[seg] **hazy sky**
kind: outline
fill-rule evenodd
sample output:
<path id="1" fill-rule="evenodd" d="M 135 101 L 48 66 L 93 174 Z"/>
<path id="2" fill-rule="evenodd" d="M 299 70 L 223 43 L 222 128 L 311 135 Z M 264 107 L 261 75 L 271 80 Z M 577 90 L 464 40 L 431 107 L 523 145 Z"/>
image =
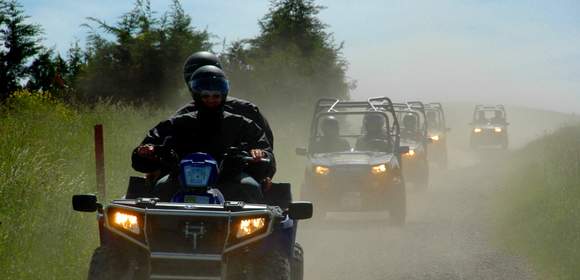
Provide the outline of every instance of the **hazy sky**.
<path id="1" fill-rule="evenodd" d="M 580 112 L 580 0 L 546 1 L 522 0 L 481 0 L 477 1 L 425 0 L 375 1 L 323 0 L 316 2 L 327 7 L 320 15 L 338 42 L 345 41 L 344 55 L 350 63 L 348 75 L 358 81 L 358 88 L 352 96 L 360 98 L 371 96 L 386 95 L 398 99 L 418 99 L 430 101 L 459 101 L 514 104 L 567 112 Z M 45 44 L 65 50 L 75 39 L 84 40 L 87 31 L 80 27 L 87 17 L 96 17 L 112 23 L 133 6 L 133 1 L 116 1 L 110 0 L 92 1 L 70 0 L 20 0 L 32 21 L 41 24 L 45 31 Z M 214 33 L 216 42 L 246 38 L 256 35 L 258 31 L 257 20 L 267 12 L 268 0 L 182 0 L 185 11 L 192 16 L 194 25 Z M 171 0 L 152 0 L 153 11 L 165 12 Z"/>

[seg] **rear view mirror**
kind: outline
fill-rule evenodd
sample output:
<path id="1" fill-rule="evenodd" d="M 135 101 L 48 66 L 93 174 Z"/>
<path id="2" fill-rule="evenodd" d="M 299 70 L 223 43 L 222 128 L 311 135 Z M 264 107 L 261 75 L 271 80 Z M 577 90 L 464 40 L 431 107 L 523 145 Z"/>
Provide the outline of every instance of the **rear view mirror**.
<path id="1" fill-rule="evenodd" d="M 302 156 L 306 156 L 307 154 L 307 149 L 305 148 L 296 148 L 295 152 L 296 154 L 297 155 Z"/>
<path id="2" fill-rule="evenodd" d="M 289 204 L 289 214 L 290 218 L 297 220 L 306 219 L 308 219 L 312 217 L 313 213 L 313 205 L 311 202 L 307 201 L 296 201 Z"/>
<path id="3" fill-rule="evenodd" d="M 410 147 L 408 146 L 400 146 L 399 149 L 399 153 L 401 154 L 405 154 L 409 153 Z"/>
<path id="4" fill-rule="evenodd" d="M 89 194 L 87 195 L 73 195 L 72 200 L 73 208 L 75 211 L 88 212 L 94 212 L 99 208 L 100 204 L 98 202 L 97 204 L 97 199 L 96 195 Z"/>

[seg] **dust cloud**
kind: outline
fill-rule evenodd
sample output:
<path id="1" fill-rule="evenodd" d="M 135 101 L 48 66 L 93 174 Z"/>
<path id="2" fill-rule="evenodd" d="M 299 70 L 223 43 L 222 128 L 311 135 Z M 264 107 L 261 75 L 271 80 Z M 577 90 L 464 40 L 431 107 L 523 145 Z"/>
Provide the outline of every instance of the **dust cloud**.
<path id="1" fill-rule="evenodd" d="M 298 240 L 303 246 L 305 254 L 305 279 L 521 279 L 536 279 L 532 269 L 521 257 L 508 255 L 495 247 L 491 238 L 493 218 L 489 208 L 494 192 L 504 187 L 498 176 L 501 167 L 497 163 L 509 158 L 511 152 L 550 130 L 558 127 L 565 123 L 579 120 L 572 115 L 515 107 L 507 107 L 511 146 L 509 150 L 487 149 L 476 151 L 469 148 L 469 124 L 474 104 L 462 103 L 444 103 L 450 130 L 448 137 L 449 166 L 446 171 L 431 165 L 430 187 L 425 191 L 416 190 L 412 185 L 407 185 L 408 203 L 407 225 L 400 227 L 389 224 L 388 214 L 380 212 L 331 212 L 321 221 L 302 221 L 299 228 Z M 291 166 L 295 173 L 292 179 L 296 199 L 302 180 L 304 159 L 296 156 L 280 157 L 280 166 Z M 288 179 L 288 172 L 277 175 L 278 180 Z M 289 153 L 290 147 L 282 147 L 283 152 Z"/>

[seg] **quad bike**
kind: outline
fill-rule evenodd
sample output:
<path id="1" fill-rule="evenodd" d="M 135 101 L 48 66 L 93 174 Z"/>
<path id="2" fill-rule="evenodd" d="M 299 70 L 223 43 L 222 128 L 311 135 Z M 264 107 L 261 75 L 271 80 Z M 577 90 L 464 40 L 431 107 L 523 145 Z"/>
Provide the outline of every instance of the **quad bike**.
<path id="1" fill-rule="evenodd" d="M 311 218 L 313 205 L 309 202 L 292 202 L 289 184 L 274 184 L 273 188 L 262 195 L 258 189 L 249 195 L 261 196 L 265 204 L 251 204 L 240 201 L 226 201 L 216 186 L 223 167 L 232 165 L 221 164 L 205 153 L 193 153 L 181 159 L 178 165 L 178 184 L 175 192 L 168 201 L 163 201 L 157 197 L 159 190 L 142 177 L 131 177 L 126 197 L 112 201 L 107 205 L 99 204 L 95 195 L 75 195 L 72 200 L 74 211 L 97 212 L 100 240 L 100 245 L 93 253 L 88 276 L 89 280 L 110 279 L 289 279 L 295 280 L 302 279 L 303 268 L 303 250 L 295 241 L 298 220 Z M 254 161 L 246 154 L 231 154 L 224 156 L 224 161 L 229 160 L 242 164 L 249 164 Z"/>

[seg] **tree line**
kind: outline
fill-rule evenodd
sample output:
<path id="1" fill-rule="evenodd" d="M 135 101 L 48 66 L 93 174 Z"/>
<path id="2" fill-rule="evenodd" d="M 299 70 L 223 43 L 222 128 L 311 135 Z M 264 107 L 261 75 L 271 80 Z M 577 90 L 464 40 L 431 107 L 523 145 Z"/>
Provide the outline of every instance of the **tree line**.
<path id="1" fill-rule="evenodd" d="M 201 50 L 213 50 L 212 33 L 192 26 L 192 19 L 183 9 L 179 0 L 173 0 L 167 11 L 159 16 L 151 9 L 149 0 L 136 0 L 132 9 L 122 15 L 116 23 L 109 24 L 97 18 L 88 18 L 83 27 L 87 29 L 87 39 L 85 47 L 74 42 L 64 57 L 52 49 L 42 46 L 41 37 L 43 32 L 41 27 L 28 22 L 29 18 L 17 0 L 0 0 L 0 101 L 5 99 L 12 93 L 23 88 L 41 92 L 48 91 L 62 99 L 89 102 L 102 98 L 134 103 L 166 104 L 179 94 L 188 95 L 181 71 L 184 61 L 191 53 Z M 233 95 L 251 100 L 265 107 L 294 105 L 300 107 L 307 106 L 320 97 L 347 98 L 354 84 L 346 75 L 348 65 L 341 52 L 343 45 L 335 42 L 327 26 L 317 16 L 323 8 L 311 0 L 271 0 L 269 11 L 258 22 L 260 33 L 255 37 L 227 43 L 219 56 L 231 82 Z"/>

